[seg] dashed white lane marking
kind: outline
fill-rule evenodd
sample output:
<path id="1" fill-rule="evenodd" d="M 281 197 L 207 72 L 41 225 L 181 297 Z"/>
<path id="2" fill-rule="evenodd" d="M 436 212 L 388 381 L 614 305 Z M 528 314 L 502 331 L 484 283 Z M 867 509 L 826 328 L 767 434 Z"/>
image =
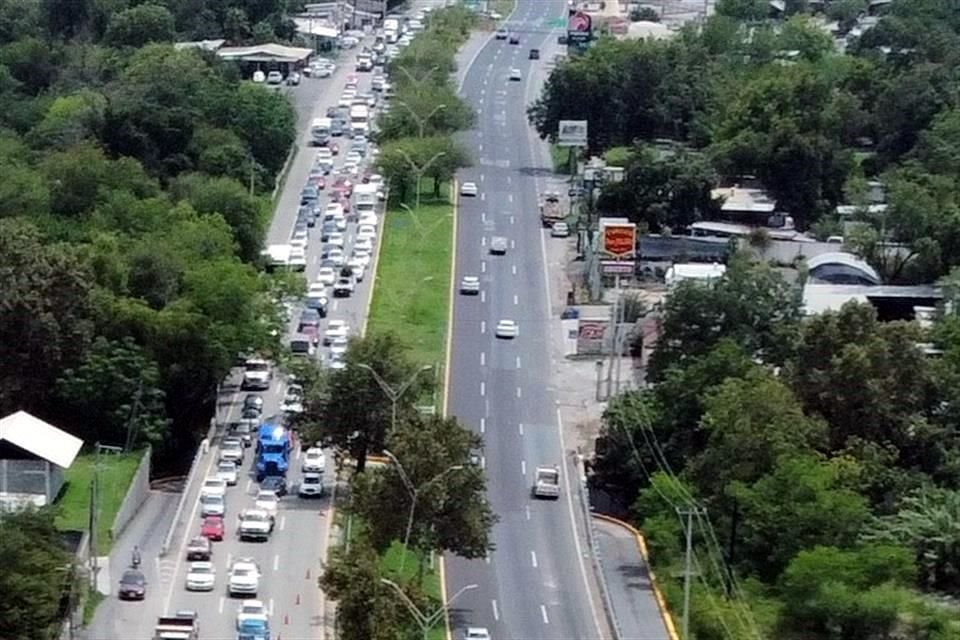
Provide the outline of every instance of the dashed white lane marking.
<path id="1" fill-rule="evenodd" d="M 506 180 L 508 185 L 511 184 L 512 180 L 512 177 L 509 175 L 508 175 Z"/>
<path id="2" fill-rule="evenodd" d="M 285 516 L 281 516 L 279 524 L 279 530 L 282 531 L 284 530 L 286 521 Z"/>
<path id="3" fill-rule="evenodd" d="M 511 193 L 509 194 L 508 195 L 508 202 L 512 203 L 513 201 L 513 194 Z"/>
<path id="4" fill-rule="evenodd" d="M 495 599 L 491 601 L 494 619 L 499 622 L 499 613 L 496 600 Z"/>
<path id="5" fill-rule="evenodd" d="M 512 274 L 515 275 L 517 274 L 517 267 L 516 265 L 512 265 Z"/>
<path id="6" fill-rule="evenodd" d="M 252 480 L 248 479 L 248 480 L 245 487 L 245 493 L 249 494 L 252 486 Z"/>
<path id="7" fill-rule="evenodd" d="M 531 519 L 531 511 L 529 505 L 525 505 L 525 511 L 526 519 L 529 520 Z"/>
<path id="8" fill-rule="evenodd" d="M 480 174 L 480 181 L 481 183 L 485 181 L 485 174 Z"/>
<path id="9" fill-rule="evenodd" d="M 510 225 L 515 224 L 515 216 L 511 215 L 510 218 Z"/>
<path id="10" fill-rule="evenodd" d="M 484 247 L 486 246 L 486 238 L 484 235 L 481 239 L 481 246 Z"/>
<path id="11" fill-rule="evenodd" d="M 524 434 L 524 432 L 523 423 L 518 423 L 518 430 L 520 435 L 523 436 Z"/>
<path id="12" fill-rule="evenodd" d="M 516 359 L 516 368 L 519 369 L 521 368 L 521 360 L 520 356 L 517 356 Z"/>
<path id="13" fill-rule="evenodd" d="M 522 397 L 522 392 L 521 387 L 517 387 L 516 390 L 517 399 Z"/>
<path id="14" fill-rule="evenodd" d="M 481 193 L 481 198 L 480 196 L 481 201 L 485 201 L 485 193 Z"/>
<path id="15" fill-rule="evenodd" d="M 481 291 L 480 294 L 480 299 L 481 303 L 485 303 L 485 291 Z"/>
<path id="16" fill-rule="evenodd" d="M 481 329 L 481 334 L 485 334 L 486 329 L 486 325 L 485 321 L 481 321 L 480 327 Z"/>
<path id="17" fill-rule="evenodd" d="M 531 550 L 531 556 L 532 566 L 535 568 L 539 567 L 538 566 L 537 557 L 535 551 Z"/>
<path id="18" fill-rule="evenodd" d="M 271 617 L 273 616 L 274 612 L 274 599 L 270 597 L 269 603 L 268 612 Z"/>
<path id="19" fill-rule="evenodd" d="M 485 360 L 486 360 L 485 356 L 485 352 L 481 352 L 480 355 L 480 363 L 481 367 L 484 366 L 485 366 Z"/>
<path id="20" fill-rule="evenodd" d="M 218 613 L 223 613 L 225 603 L 225 599 L 222 595 L 219 599 L 218 608 Z"/>
<path id="21" fill-rule="evenodd" d="M 485 433 L 485 418 L 480 418 L 480 432 L 481 434 Z"/>
<path id="22" fill-rule="evenodd" d="M 485 396 L 485 382 L 481 381 L 480 384 L 480 394 L 481 396 Z"/>
<path id="23" fill-rule="evenodd" d="M 273 570 L 278 572 L 279 568 L 279 564 L 280 558 L 279 554 L 274 555 Z"/>
<path id="24" fill-rule="evenodd" d="M 514 297 L 514 305 L 518 305 L 519 303 L 519 298 L 517 294 L 515 294 Z"/>
<path id="25" fill-rule="evenodd" d="M 525 460 L 522 460 L 521 463 L 521 471 L 524 476 L 526 475 L 526 465 Z"/>
<path id="26" fill-rule="evenodd" d="M 549 624 L 549 619 L 547 613 L 547 611 L 545 605 L 541 604 L 540 608 L 541 610 L 542 617 L 544 624 Z"/>

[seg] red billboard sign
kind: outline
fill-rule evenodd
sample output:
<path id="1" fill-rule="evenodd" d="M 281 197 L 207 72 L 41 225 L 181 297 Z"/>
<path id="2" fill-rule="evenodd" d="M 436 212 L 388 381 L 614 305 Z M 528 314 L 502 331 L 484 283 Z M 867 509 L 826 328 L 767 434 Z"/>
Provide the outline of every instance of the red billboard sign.
<path id="1" fill-rule="evenodd" d="M 603 249 L 604 253 L 617 259 L 630 259 L 634 257 L 636 244 L 636 227 L 632 224 L 608 224 L 603 227 Z"/>

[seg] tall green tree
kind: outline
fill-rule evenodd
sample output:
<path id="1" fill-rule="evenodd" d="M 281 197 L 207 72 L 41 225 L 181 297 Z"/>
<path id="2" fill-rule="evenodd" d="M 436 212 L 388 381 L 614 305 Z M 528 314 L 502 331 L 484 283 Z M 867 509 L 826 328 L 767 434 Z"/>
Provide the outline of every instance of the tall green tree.
<path id="1" fill-rule="evenodd" d="M 140 47 L 146 44 L 156 42 L 172 42 L 174 35 L 174 17 L 167 8 L 158 4 L 144 3 L 119 12 L 110 18 L 105 37 L 106 42 L 114 46 L 121 46 Z"/>

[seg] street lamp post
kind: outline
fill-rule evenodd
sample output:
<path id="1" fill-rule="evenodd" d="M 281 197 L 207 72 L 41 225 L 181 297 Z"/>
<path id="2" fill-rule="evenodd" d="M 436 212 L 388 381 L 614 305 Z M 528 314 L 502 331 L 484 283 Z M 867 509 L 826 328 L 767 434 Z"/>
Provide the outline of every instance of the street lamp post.
<path id="1" fill-rule="evenodd" d="M 399 67 L 399 69 L 407 78 L 412 83 L 419 89 L 425 82 L 433 76 L 433 74 L 439 70 L 439 66 L 435 65 L 429 69 L 423 77 L 419 78 L 416 77 L 404 67 Z"/>
<path id="2" fill-rule="evenodd" d="M 371 367 L 365 363 L 356 364 L 356 366 L 369 372 L 373 377 L 378 385 L 391 402 L 391 431 L 396 430 L 397 408 L 398 401 L 415 381 L 420 374 L 433 368 L 431 365 L 424 365 L 419 369 L 406 381 L 395 390 Z"/>
<path id="3" fill-rule="evenodd" d="M 396 582 L 385 578 L 381 578 L 381 583 L 391 587 L 398 594 L 413 616 L 421 632 L 423 640 L 428 640 L 430 630 L 441 618 L 445 614 L 447 610 L 458 597 L 467 591 L 478 588 L 478 584 L 470 584 L 463 587 L 459 590 L 436 610 L 428 614 L 424 614 L 410 599 Z"/>
<path id="4" fill-rule="evenodd" d="M 402 107 L 413 117 L 417 124 L 418 128 L 419 138 L 423 138 L 426 125 L 438 112 L 447 108 L 446 104 L 437 105 L 426 117 L 422 118 L 416 112 L 416 111 L 405 102 L 401 100 L 394 100 L 394 103 Z"/>
<path id="5" fill-rule="evenodd" d="M 421 492 L 450 473 L 464 469 L 463 465 L 454 465 L 445 470 L 423 484 L 419 489 L 414 486 L 402 465 L 393 453 L 386 449 L 382 452 L 396 465 L 401 478 L 411 498 L 411 505 L 405 532 L 404 541 L 404 554 L 401 558 L 399 571 L 402 574 L 405 564 L 405 560 L 407 555 L 409 539 L 411 534 L 418 498 Z"/>
<path id="6" fill-rule="evenodd" d="M 424 165 L 420 166 L 412 159 L 406 151 L 400 149 L 398 150 L 413 170 L 417 177 L 415 201 L 415 210 L 419 213 L 420 197 L 420 184 L 423 175 L 435 161 L 446 155 L 446 152 L 441 151 L 433 155 Z"/>

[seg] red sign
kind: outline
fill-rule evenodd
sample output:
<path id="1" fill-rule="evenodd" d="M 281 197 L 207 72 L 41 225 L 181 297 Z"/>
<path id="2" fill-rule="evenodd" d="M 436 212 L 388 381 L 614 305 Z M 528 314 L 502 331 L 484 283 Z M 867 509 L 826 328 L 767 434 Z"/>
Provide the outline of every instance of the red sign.
<path id="1" fill-rule="evenodd" d="M 581 11 L 570 12 L 568 20 L 568 32 L 588 33 L 591 29 L 591 17 L 587 14 Z"/>
<path id="2" fill-rule="evenodd" d="M 635 252 L 636 236 L 636 228 L 632 225 L 621 225 L 609 224 L 603 227 L 603 247 L 606 254 L 619 258 L 632 258 Z"/>

